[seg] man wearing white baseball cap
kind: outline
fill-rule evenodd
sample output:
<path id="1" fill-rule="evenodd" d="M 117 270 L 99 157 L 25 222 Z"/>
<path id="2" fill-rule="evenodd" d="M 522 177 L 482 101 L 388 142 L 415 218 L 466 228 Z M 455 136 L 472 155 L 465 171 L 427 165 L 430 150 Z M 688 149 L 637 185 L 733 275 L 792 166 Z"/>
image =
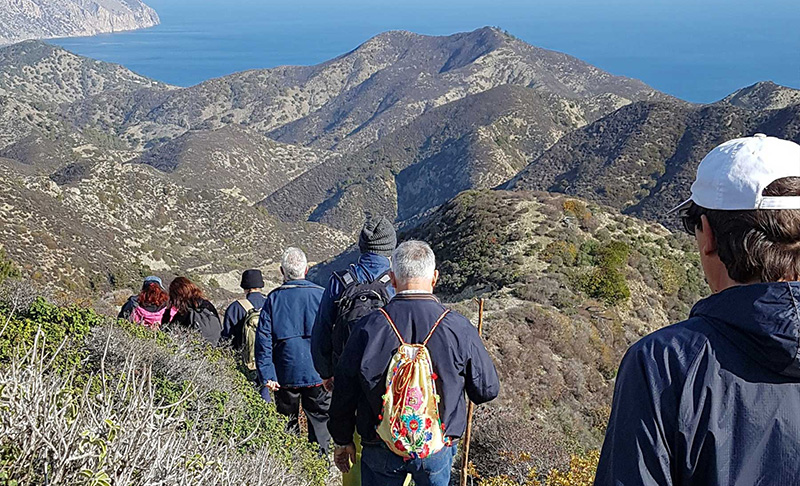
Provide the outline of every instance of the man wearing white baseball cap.
<path id="1" fill-rule="evenodd" d="M 800 278 L 800 144 L 760 134 L 723 143 L 701 161 L 689 200 L 671 212 L 679 216 L 686 231 L 695 238 L 705 274 L 713 294 L 697 303 L 686 321 L 652 333 L 631 346 L 620 365 L 609 424 L 595 480 L 595 485 L 800 485 Z"/>

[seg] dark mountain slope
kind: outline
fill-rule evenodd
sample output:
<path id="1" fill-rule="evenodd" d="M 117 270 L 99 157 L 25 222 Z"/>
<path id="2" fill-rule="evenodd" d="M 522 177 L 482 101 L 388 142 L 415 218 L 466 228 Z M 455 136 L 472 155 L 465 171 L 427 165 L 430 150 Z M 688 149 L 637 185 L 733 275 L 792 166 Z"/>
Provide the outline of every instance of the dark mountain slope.
<path id="1" fill-rule="evenodd" d="M 362 211 L 391 215 L 406 220 L 442 203 L 465 189 L 492 187 L 511 177 L 565 134 L 614 109 L 621 101 L 613 96 L 599 96 L 589 100 L 569 99 L 522 86 L 505 85 L 431 109 L 405 127 L 385 136 L 358 153 L 344 156 L 338 163 L 321 165 L 271 195 L 263 204 L 269 211 L 287 220 L 300 220 L 308 217 L 345 229 L 352 229 L 362 217 Z M 349 206 L 346 212 L 342 210 L 345 203 Z"/>
<path id="2" fill-rule="evenodd" d="M 689 107 L 668 103 L 643 103 L 627 106 L 604 118 L 565 137 L 527 167 L 504 187 L 516 189 L 557 191 L 580 196 L 650 219 L 661 220 L 666 211 L 686 198 L 698 164 L 704 155 L 717 145 L 730 139 L 760 132 L 800 141 L 800 109 L 797 105 L 779 110 L 758 111 L 746 110 L 725 104 Z"/>

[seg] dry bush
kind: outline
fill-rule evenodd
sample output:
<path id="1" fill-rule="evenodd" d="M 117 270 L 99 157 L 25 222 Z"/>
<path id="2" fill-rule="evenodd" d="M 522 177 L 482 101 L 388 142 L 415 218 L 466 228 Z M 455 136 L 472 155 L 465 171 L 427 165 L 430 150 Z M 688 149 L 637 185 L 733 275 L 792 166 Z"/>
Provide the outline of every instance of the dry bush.
<path id="1" fill-rule="evenodd" d="M 109 485 L 113 484 L 170 485 L 178 484 L 318 486 L 327 479 L 327 467 L 303 441 L 285 431 L 285 421 L 263 403 L 254 390 L 243 393 L 243 379 L 231 365 L 226 353 L 206 346 L 193 334 L 169 336 L 111 322 L 94 326 L 78 348 L 68 338 L 59 343 L 49 343 L 41 325 L 30 343 L 18 343 L 15 353 L 0 360 L 0 482 L 15 484 L 51 484 Z M 15 316 L 0 308 L 0 324 L 14 322 Z M 62 310 L 42 304 L 57 319 Z M 20 322 L 36 322 L 29 313 Z M 68 366 L 76 357 L 81 359 L 78 366 Z"/>

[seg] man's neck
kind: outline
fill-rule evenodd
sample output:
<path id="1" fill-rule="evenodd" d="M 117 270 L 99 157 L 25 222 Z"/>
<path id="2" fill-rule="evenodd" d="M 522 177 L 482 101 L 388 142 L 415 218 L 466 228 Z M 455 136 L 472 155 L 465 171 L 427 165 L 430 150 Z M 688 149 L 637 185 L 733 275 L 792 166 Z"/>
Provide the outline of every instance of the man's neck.
<path id="1" fill-rule="evenodd" d="M 413 282 L 406 283 L 402 285 L 396 285 L 396 293 L 433 293 L 433 288 L 430 282 L 425 283 L 421 282 Z"/>

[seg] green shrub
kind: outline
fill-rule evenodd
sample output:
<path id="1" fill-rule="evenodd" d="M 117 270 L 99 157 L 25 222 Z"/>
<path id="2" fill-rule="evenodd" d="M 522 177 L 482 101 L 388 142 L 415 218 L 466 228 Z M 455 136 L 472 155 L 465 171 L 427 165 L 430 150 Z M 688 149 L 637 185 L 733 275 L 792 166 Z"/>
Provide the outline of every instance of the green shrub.
<path id="1" fill-rule="evenodd" d="M 631 294 L 624 275 L 618 270 L 614 268 L 598 267 L 580 279 L 580 285 L 582 290 L 591 297 L 602 300 L 610 305 L 615 305 L 630 298 Z"/>
<path id="2" fill-rule="evenodd" d="M 12 261 L 8 259 L 5 249 L 0 248 L 0 284 L 9 279 L 19 278 L 21 275 L 20 271 Z"/>

